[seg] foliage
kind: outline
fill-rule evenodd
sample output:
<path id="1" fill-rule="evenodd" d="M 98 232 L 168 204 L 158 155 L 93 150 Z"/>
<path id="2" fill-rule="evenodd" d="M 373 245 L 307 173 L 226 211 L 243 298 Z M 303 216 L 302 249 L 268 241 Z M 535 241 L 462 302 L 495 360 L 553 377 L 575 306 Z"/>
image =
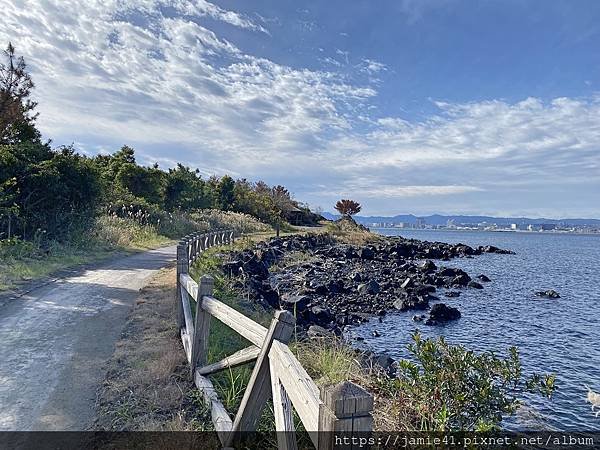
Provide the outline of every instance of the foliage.
<path id="1" fill-rule="evenodd" d="M 10 42 L 3 52 L 6 61 L 0 64 L 0 144 L 9 144 L 18 143 L 28 140 L 39 141 L 40 135 L 33 125 L 37 115 L 32 112 L 37 104 L 29 99 L 34 84 L 26 69 L 26 65 L 23 57 L 16 57 L 14 46 Z"/>
<path id="2" fill-rule="evenodd" d="M 523 377 L 517 347 L 511 347 L 507 358 L 500 358 L 491 351 L 478 354 L 459 345 L 449 345 L 442 337 L 437 340 L 423 338 L 416 332 L 408 348 L 412 359 L 399 361 L 397 378 L 382 376 L 378 378 L 375 387 L 380 395 L 390 399 L 390 412 L 398 421 L 392 425 L 394 429 L 438 431 L 458 430 L 465 431 L 487 431 L 499 428 L 503 416 L 514 414 L 520 404 L 519 395 L 526 391 L 551 397 L 554 387 L 554 375 Z"/>
<path id="3" fill-rule="evenodd" d="M 51 148 L 50 142 L 42 143 L 40 133 L 36 130 L 34 109 L 37 104 L 29 99 L 34 86 L 22 57 L 16 57 L 14 46 L 10 44 L 4 54 L 6 62 L 0 64 L 0 239 L 16 236 L 23 239 L 32 239 L 37 233 L 44 232 L 47 240 L 65 241 L 89 231 L 99 224 L 103 226 L 98 232 L 106 237 L 110 243 L 135 241 L 140 233 L 158 233 L 171 238 L 179 237 L 189 232 L 202 230 L 207 226 L 223 225 L 246 231 L 261 228 L 256 221 L 243 216 L 216 217 L 213 212 L 205 213 L 206 208 L 252 216 L 265 223 L 285 227 L 291 210 L 297 209 L 294 220 L 315 220 L 308 208 L 300 206 L 283 186 L 271 187 L 261 181 L 253 183 L 244 179 L 236 180 L 229 176 L 202 178 L 198 169 L 194 170 L 181 164 L 167 170 L 160 169 L 157 163 L 150 166 L 141 165 L 136 160 L 135 149 L 126 145 L 111 154 L 103 154 L 89 157 L 78 154 L 72 146 Z"/>
<path id="4" fill-rule="evenodd" d="M 65 238 L 78 229 L 88 226 L 100 201 L 101 187 L 96 169 L 89 158 L 76 154 L 71 147 L 63 147 L 52 151 L 47 145 L 34 142 L 25 142 L 17 144 L 0 146 L 0 184 L 6 188 L 0 199 L 0 213 L 7 224 L 5 230 L 8 235 L 8 222 L 12 223 L 13 233 L 30 240 L 40 230 L 46 231 L 52 237 Z"/>
<path id="5" fill-rule="evenodd" d="M 346 199 L 342 199 L 336 203 L 335 208 L 338 212 L 344 216 L 351 216 L 361 211 L 361 205 L 357 202 L 353 200 Z"/>

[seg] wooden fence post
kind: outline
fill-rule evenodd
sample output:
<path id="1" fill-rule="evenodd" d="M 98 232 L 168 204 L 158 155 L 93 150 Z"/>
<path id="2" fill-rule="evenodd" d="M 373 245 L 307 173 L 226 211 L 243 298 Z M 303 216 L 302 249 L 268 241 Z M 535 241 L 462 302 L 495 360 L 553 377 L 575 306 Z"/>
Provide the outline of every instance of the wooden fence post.
<path id="1" fill-rule="evenodd" d="M 198 258 L 199 254 L 199 246 L 198 233 L 196 232 L 192 234 L 193 238 L 193 245 L 194 261 Z"/>
<path id="2" fill-rule="evenodd" d="M 181 295 L 181 290 L 180 275 L 184 273 L 188 273 L 189 269 L 186 246 L 186 242 L 182 238 L 179 242 L 177 246 L 177 265 L 176 296 L 176 305 L 178 329 L 178 334 L 180 329 L 184 326 L 184 320 L 183 307 Z"/>
<path id="3" fill-rule="evenodd" d="M 287 344 L 293 333 L 295 322 L 294 316 L 288 311 L 282 310 L 277 310 L 267 333 L 262 346 L 236 416 L 233 423 L 232 432 L 225 446 L 231 445 L 234 439 L 238 438 L 240 432 L 254 431 L 263 409 L 266 402 L 271 397 L 271 383 L 269 361 L 269 353 L 274 339 Z"/>
<path id="4" fill-rule="evenodd" d="M 191 358 L 191 363 L 190 367 L 192 378 L 196 367 L 201 367 L 205 365 L 207 357 L 210 327 L 210 314 L 203 310 L 202 305 L 203 296 L 212 296 L 214 289 L 214 279 L 208 275 L 203 275 L 200 280 L 198 291 L 198 297 L 196 300 L 196 309 L 194 327 L 194 334 L 192 343 Z"/>
<path id="5" fill-rule="evenodd" d="M 334 386 L 320 386 L 321 403 L 319 410 L 318 450 L 330 450 L 338 448 L 355 448 L 347 443 L 351 441 L 345 442 L 344 438 L 365 437 L 372 431 L 373 423 L 372 413 L 373 407 L 373 396 L 359 386 L 349 381 L 345 381 Z"/>

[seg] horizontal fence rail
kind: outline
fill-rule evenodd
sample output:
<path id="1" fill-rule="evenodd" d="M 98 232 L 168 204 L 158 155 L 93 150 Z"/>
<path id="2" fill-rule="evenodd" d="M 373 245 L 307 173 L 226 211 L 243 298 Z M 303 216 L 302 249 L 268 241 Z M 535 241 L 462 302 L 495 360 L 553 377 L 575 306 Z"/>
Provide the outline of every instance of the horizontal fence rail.
<path id="1" fill-rule="evenodd" d="M 203 275 L 198 284 L 189 274 L 189 268 L 204 251 L 211 247 L 232 244 L 235 238 L 233 230 L 217 230 L 212 232 L 192 234 L 181 240 L 177 248 L 177 318 L 184 350 L 190 366 L 190 374 L 209 408 L 215 429 L 223 447 L 230 447 L 241 437 L 241 433 L 254 431 L 267 400 L 272 399 L 277 433 L 278 447 L 282 449 L 297 449 L 293 416 L 294 409 L 317 450 L 337 448 L 335 434 L 340 433 L 347 437 L 367 433 L 372 430 L 373 396 L 357 385 L 348 381 L 332 386 L 318 387 L 288 347 L 295 325 L 295 318 L 290 312 L 282 310 L 276 311 L 268 329 L 257 323 L 233 308 L 213 297 L 214 281 L 211 276 Z M 251 362 L 255 365 L 237 413 L 232 416 L 226 410 L 209 378 L 210 374 Z M 208 364 L 207 357 L 211 318 L 217 319 L 249 341 L 251 345 L 217 362 Z M 192 315 L 191 301 L 196 302 L 195 315 Z"/>

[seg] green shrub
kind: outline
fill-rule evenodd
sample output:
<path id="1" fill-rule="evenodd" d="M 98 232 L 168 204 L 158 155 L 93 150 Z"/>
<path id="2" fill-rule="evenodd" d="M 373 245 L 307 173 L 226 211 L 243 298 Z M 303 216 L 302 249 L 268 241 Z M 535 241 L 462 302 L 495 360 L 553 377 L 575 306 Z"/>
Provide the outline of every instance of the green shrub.
<path id="1" fill-rule="evenodd" d="M 539 376 L 535 375 L 527 379 L 523 378 L 517 347 L 511 347 L 507 358 L 499 357 L 492 352 L 475 353 L 459 345 L 450 345 L 443 339 L 422 339 L 419 333 L 414 333 L 412 342 L 408 347 L 412 360 L 403 360 L 399 362 L 397 378 L 381 376 L 376 379 L 375 387 L 379 395 L 389 398 L 389 407 L 386 412 L 394 418 L 393 429 L 431 431 L 485 431 L 499 428 L 503 416 L 514 414 L 521 403 L 517 397 L 525 391 L 550 397 L 554 388 L 554 375 Z"/>

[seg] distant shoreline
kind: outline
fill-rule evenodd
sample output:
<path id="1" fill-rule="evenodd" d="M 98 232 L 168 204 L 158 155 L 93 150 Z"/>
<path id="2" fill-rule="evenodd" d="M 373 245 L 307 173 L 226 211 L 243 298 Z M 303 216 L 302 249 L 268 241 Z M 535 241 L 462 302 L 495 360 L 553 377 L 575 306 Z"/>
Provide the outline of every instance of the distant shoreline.
<path id="1" fill-rule="evenodd" d="M 368 227 L 372 230 L 396 230 L 399 232 L 411 231 L 426 232 L 469 232 L 480 233 L 484 232 L 495 233 L 510 233 L 521 234 L 544 235 L 570 235 L 593 236 L 600 236 L 600 233 L 596 232 L 582 232 L 560 231 L 539 231 L 517 230 L 492 230 L 470 229 L 431 228 L 408 228 L 386 227 Z"/>

